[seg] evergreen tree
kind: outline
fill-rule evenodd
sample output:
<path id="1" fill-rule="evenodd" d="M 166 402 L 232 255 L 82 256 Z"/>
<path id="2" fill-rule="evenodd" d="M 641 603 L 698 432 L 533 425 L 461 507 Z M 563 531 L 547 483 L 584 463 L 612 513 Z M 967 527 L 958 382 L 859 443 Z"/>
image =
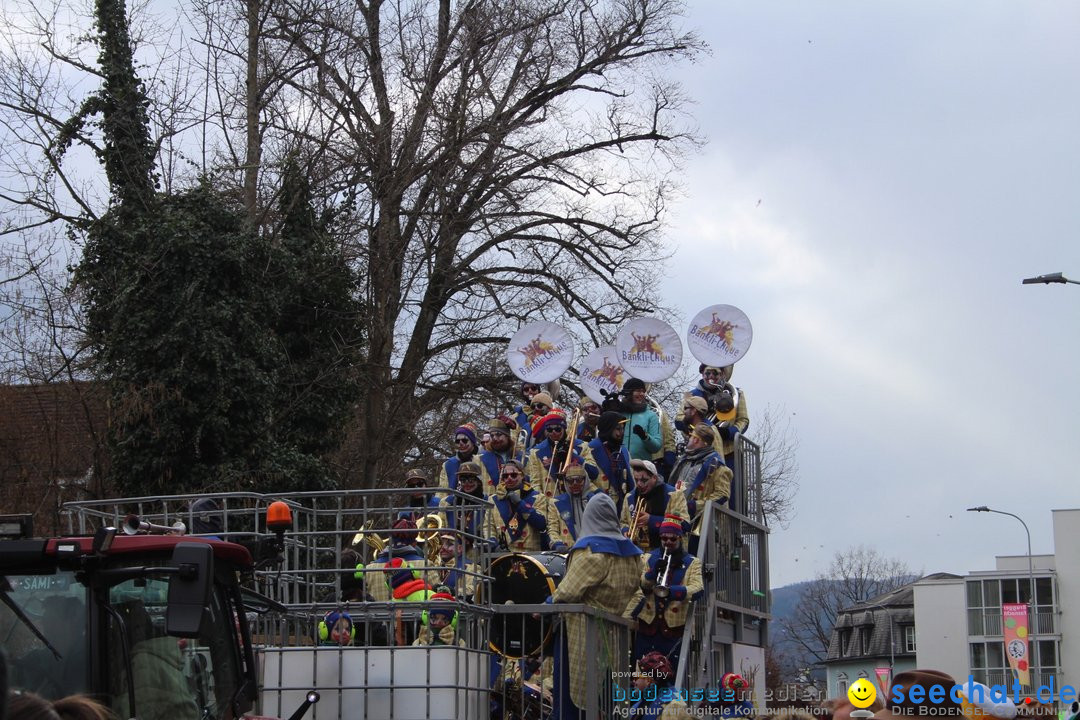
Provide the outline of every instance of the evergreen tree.
<path id="1" fill-rule="evenodd" d="M 89 337 L 96 347 L 99 366 L 112 383 L 111 478 L 121 495 L 141 495 L 205 491 L 258 490 L 282 468 L 267 467 L 266 458 L 273 456 L 268 431 L 277 394 L 275 377 L 284 357 L 268 323 L 275 310 L 272 294 L 266 292 L 263 274 L 269 259 L 266 245 L 246 230 L 242 215 L 205 184 L 188 192 L 155 201 L 153 214 L 110 213 L 91 228 L 79 276 L 86 292 Z"/>
<path id="2" fill-rule="evenodd" d="M 354 410 L 359 391 L 359 374 L 362 357 L 361 304 L 353 298 L 356 278 L 313 208 L 309 182 L 294 157 L 285 166 L 279 205 L 281 224 L 271 274 L 278 301 L 274 329 L 285 358 L 277 379 L 279 391 L 272 432 L 276 449 L 275 465 L 292 468 L 293 485 L 302 484 L 306 490 L 334 486 L 325 458 L 339 446 Z"/>
<path id="3" fill-rule="evenodd" d="M 239 209 L 205 183 L 182 194 L 160 197 L 153 191 L 154 146 L 150 139 L 146 97 L 135 70 L 122 0 L 97 0 L 102 87 L 65 126 L 61 151 L 91 115 L 101 114 L 104 140 L 101 156 L 115 201 L 110 212 L 89 225 L 83 257 L 75 277 L 84 294 L 88 341 L 111 390 L 110 481 L 123 496 L 251 489 L 266 492 L 333 487 L 332 477 L 321 458 L 338 444 L 355 396 L 358 307 L 348 294 L 354 280 L 316 223 L 306 183 L 294 164 L 285 175 L 281 243 L 275 246 L 247 226 Z"/>

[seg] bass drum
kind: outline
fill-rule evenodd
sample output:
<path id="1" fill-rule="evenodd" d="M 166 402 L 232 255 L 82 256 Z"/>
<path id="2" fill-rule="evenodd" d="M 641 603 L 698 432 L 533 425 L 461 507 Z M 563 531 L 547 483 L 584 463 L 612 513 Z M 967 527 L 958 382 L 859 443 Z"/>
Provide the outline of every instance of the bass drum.
<path id="1" fill-rule="evenodd" d="M 567 555 L 555 552 L 511 553 L 496 557 L 490 564 L 487 574 L 491 579 L 491 592 L 490 605 L 541 604 L 553 593 L 566 571 Z M 538 655 L 551 640 L 555 614 L 544 614 L 537 620 L 530 613 L 516 614 L 497 614 L 492 620 L 489 643 L 492 650 L 510 658 L 519 658 Z"/>

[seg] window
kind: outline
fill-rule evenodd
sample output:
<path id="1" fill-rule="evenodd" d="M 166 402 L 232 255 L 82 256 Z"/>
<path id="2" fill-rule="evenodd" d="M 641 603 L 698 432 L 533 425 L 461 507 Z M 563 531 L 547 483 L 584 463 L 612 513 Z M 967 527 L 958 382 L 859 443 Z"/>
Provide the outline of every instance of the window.
<path id="1" fill-rule="evenodd" d="M 129 684 L 134 692 L 137 716 L 149 720 L 219 720 L 231 714 L 230 704 L 238 689 L 235 685 L 240 660 L 235 637 L 231 634 L 235 621 L 223 597 L 215 592 L 208 606 L 210 614 L 200 635 L 180 643 L 165 632 L 168 579 L 150 577 L 145 579 L 125 581 L 110 588 L 109 599 L 117 616 L 110 615 L 107 631 L 109 650 L 120 658 L 125 641 L 130 649 L 131 673 L 130 679 L 122 661 L 111 668 L 108 678 L 113 710 L 122 717 L 131 717 L 128 700 Z"/>
<path id="2" fill-rule="evenodd" d="M 846 695 L 848 686 L 848 678 L 846 673 L 839 673 L 837 681 L 837 695 L 842 696 Z"/>
<path id="3" fill-rule="evenodd" d="M 907 653 L 916 653 L 916 634 L 914 626 L 904 626 L 904 651 Z"/>
<path id="4" fill-rule="evenodd" d="M 866 655 L 870 653 L 871 649 L 871 643 L 874 627 L 872 626 L 863 626 L 860 630 L 860 650 L 861 654 Z"/>
<path id="5" fill-rule="evenodd" d="M 982 607 L 982 583 L 977 580 L 970 580 L 966 582 L 967 592 L 967 597 L 968 607 L 971 608 Z"/>
<path id="6" fill-rule="evenodd" d="M 86 681 L 89 664 L 89 649 L 86 640 L 87 616 L 87 589 L 76 580 L 73 572 L 61 571 L 54 574 L 23 575 L 9 574 L 4 581 L 11 586 L 6 595 L 13 605 L 23 610 L 28 619 L 49 638 L 49 646 L 42 642 L 29 627 L 7 604 L 0 604 L 0 631 L 9 660 L 8 669 L 12 686 L 35 692 L 51 700 L 87 691 Z"/>
<path id="7" fill-rule="evenodd" d="M 851 635 L 852 631 L 851 628 L 843 628 L 840 632 L 840 654 L 842 657 L 851 655 L 850 650 Z"/>
<path id="8" fill-rule="evenodd" d="M 1008 665 L 1004 650 L 1004 643 L 1000 640 L 996 641 L 969 643 L 972 673 L 976 681 L 988 684 L 1006 684 L 1011 682 L 1012 673 Z M 1038 644 L 1040 678 L 1031 678 L 1042 684 L 1047 684 L 1050 678 L 1058 674 L 1059 668 L 1057 663 L 1059 651 L 1057 640 L 1040 640 Z"/>

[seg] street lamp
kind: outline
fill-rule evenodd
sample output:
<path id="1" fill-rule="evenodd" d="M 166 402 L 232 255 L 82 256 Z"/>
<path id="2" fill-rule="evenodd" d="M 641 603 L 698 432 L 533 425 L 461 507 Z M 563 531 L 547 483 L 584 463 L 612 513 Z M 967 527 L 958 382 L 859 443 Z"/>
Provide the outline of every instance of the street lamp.
<path id="1" fill-rule="evenodd" d="M 966 509 L 970 512 L 988 512 L 1010 516 L 1018 520 L 1024 528 L 1027 539 L 1027 551 L 1029 582 L 1029 601 L 1031 624 L 1032 662 L 1033 688 L 1037 688 L 1040 680 L 1039 671 L 1039 650 L 1037 641 L 1038 627 L 1035 599 L 1035 582 L 1034 578 L 1030 531 L 1024 520 L 1017 515 L 1009 512 L 992 509 L 984 505 Z M 1060 279 L 1046 282 L 1065 282 L 1065 279 Z M 1061 277 L 1060 272 L 1056 276 Z M 1035 281 L 1039 281 L 1036 277 Z"/>
<path id="2" fill-rule="evenodd" d="M 1080 281 L 1072 280 L 1064 277 L 1063 273 L 1059 272 L 1023 279 L 1021 284 L 1063 284 L 1067 283 L 1074 284 L 1080 284 Z"/>

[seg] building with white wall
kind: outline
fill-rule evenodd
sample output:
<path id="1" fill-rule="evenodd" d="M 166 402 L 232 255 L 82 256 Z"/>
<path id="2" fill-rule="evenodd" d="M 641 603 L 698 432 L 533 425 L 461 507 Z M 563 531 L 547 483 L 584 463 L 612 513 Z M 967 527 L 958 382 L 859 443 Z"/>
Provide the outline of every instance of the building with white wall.
<path id="1" fill-rule="evenodd" d="M 1012 685 L 1013 677 L 1005 655 L 1002 615 L 1002 603 L 1029 603 L 1031 597 L 1028 555 L 996 556 L 994 569 L 973 571 L 963 576 L 941 573 L 928 575 L 903 588 L 842 610 L 835 623 L 826 662 L 828 695 L 843 695 L 849 685 L 862 676 L 876 683 L 875 668 L 893 664 L 893 674 L 916 667 L 942 670 L 963 683 L 970 676 L 986 685 Z M 1052 510 L 1054 553 L 1032 556 L 1036 612 L 1029 620 L 1031 649 L 1034 688 L 1053 685 L 1055 692 L 1064 684 L 1080 688 L 1080 509 Z"/>
<path id="2" fill-rule="evenodd" d="M 940 669 L 962 682 L 970 676 L 988 685 L 1011 685 L 1013 679 L 1005 654 L 1002 615 L 1002 603 L 1029 603 L 1031 598 L 1028 555 L 997 556 L 993 570 L 974 571 L 964 576 L 931 576 L 918 580 L 913 587 L 914 621 L 917 651 L 916 663 L 919 667 Z M 1035 618 L 1029 618 L 1032 645 L 1030 651 L 1035 687 L 1044 686 L 1080 685 L 1080 509 L 1052 510 L 1054 553 L 1032 557 L 1035 592 Z"/>

